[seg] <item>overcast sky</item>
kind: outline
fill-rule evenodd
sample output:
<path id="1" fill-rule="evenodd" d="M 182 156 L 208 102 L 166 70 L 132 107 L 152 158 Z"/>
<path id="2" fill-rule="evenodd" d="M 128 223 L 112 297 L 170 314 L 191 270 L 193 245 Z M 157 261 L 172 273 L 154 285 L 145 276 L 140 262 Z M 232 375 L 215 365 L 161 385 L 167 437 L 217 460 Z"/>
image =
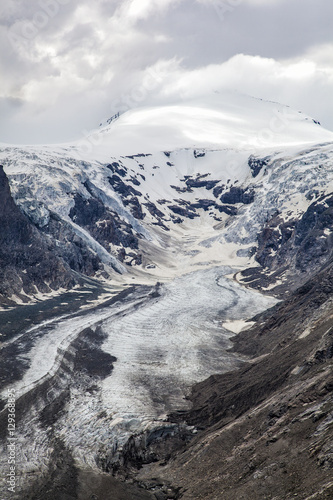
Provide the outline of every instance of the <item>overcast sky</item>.
<path id="1" fill-rule="evenodd" d="M 1 128 L 0 142 L 19 143 L 58 142 L 81 138 L 84 131 L 97 127 L 99 123 L 118 111 L 123 112 L 132 107 L 174 102 L 202 95 L 210 91 L 228 89 L 287 104 L 318 119 L 326 128 L 333 129 L 333 0 L 79 0 L 7 0 L 0 5 L 0 77 L 1 85 L 0 106 Z"/>

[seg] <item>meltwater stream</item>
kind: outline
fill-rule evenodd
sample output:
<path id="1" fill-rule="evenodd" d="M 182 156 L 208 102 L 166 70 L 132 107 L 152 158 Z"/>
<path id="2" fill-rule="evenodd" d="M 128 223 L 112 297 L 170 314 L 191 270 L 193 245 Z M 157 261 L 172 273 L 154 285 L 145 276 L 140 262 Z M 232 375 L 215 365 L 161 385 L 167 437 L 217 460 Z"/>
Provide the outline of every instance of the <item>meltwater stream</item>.
<path id="1" fill-rule="evenodd" d="M 226 276 L 233 272 L 231 268 L 219 267 L 194 272 L 153 288 L 137 287 L 122 301 L 115 301 L 112 305 L 49 325 L 42 336 L 43 326 L 34 330 L 34 345 L 25 356 L 28 367 L 21 379 L 12 385 L 18 396 L 25 394 L 25 410 L 17 425 L 17 452 L 22 485 L 25 479 L 44 474 L 52 453 L 54 439 L 60 439 L 75 459 L 78 466 L 97 468 L 99 454 L 118 452 L 131 435 L 161 424 L 169 412 L 189 408 L 185 398 L 193 384 L 215 373 L 222 373 L 238 366 L 240 359 L 234 354 L 227 351 L 232 345 L 230 339 L 234 334 L 222 327 L 223 322 L 248 319 L 276 303 L 276 299 L 242 287 Z M 104 359 L 113 359 L 113 370 L 102 370 Z M 89 330 L 89 342 L 79 338 Z M 5 442 L 0 456 L 5 460 Z M 50 406 L 50 415 L 46 410 Z"/>

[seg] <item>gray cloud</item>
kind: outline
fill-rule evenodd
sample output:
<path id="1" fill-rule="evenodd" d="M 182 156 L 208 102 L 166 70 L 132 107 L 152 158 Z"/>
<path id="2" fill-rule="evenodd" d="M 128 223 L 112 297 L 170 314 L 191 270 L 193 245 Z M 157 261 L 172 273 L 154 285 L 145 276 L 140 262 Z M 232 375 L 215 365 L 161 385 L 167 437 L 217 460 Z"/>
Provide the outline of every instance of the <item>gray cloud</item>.
<path id="1" fill-rule="evenodd" d="M 151 30 L 151 27 L 170 36 L 172 40 L 167 49 L 168 54 L 176 53 L 185 58 L 190 66 L 204 65 L 208 63 L 218 63 L 229 58 L 238 53 L 243 53 L 265 57 L 282 58 L 297 56 L 303 53 L 312 45 L 333 41 L 332 31 L 333 3 L 326 0 L 294 0 L 275 3 L 271 1 L 264 4 L 254 5 L 245 1 L 240 1 L 239 5 L 224 14 L 223 21 L 219 18 L 217 6 L 220 0 L 205 4 L 198 4 L 194 10 L 192 0 L 185 0 L 178 9 L 170 10 L 167 21 L 156 14 L 152 19 L 142 21 L 141 26 L 143 30 Z M 227 0 L 222 0 L 219 5 L 227 5 Z"/>
<path id="2" fill-rule="evenodd" d="M 93 128 L 120 106 L 124 108 L 139 105 L 177 100 L 180 87 L 182 95 L 186 95 L 186 85 L 201 94 L 212 88 L 233 88 L 265 98 L 284 102 L 314 115 L 328 127 L 333 128 L 331 98 L 333 89 L 332 58 L 333 37 L 331 27 L 333 8 L 332 0 L 213 0 L 97 0 L 93 3 L 86 0 L 8 0 L 0 13 L 0 67 L 2 78 L 0 108 L 2 120 L 0 140 L 4 142 L 57 142 L 80 137 L 83 129 Z M 149 68 L 159 68 L 157 81 L 147 89 L 144 83 L 149 77 Z"/>

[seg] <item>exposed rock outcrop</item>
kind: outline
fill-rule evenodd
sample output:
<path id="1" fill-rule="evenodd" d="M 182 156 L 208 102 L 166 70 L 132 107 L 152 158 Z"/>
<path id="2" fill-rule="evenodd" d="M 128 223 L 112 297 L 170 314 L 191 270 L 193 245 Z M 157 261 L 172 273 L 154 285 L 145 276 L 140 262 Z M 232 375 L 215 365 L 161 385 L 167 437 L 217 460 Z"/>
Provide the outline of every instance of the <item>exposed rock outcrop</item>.
<path id="1" fill-rule="evenodd" d="M 108 251 L 110 252 L 111 245 L 117 246 L 123 248 L 129 248 L 133 250 L 138 250 L 138 238 L 134 233 L 133 228 L 127 223 L 121 220 L 117 213 L 105 207 L 101 201 L 93 197 L 85 199 L 78 193 L 74 196 L 75 206 L 70 211 L 69 216 L 74 222 L 88 231 L 90 235 Z M 117 255 L 123 262 L 126 257 L 126 252 Z"/>
<path id="2" fill-rule="evenodd" d="M 0 167 L 0 303 L 11 304 L 11 299 L 13 295 L 25 302 L 29 299 L 25 296 L 41 292 L 46 292 L 62 287 L 71 288 L 76 282 L 68 265 L 58 256 L 53 244 L 40 234 L 37 229 L 19 209 L 12 198 L 7 177 L 2 167 Z"/>

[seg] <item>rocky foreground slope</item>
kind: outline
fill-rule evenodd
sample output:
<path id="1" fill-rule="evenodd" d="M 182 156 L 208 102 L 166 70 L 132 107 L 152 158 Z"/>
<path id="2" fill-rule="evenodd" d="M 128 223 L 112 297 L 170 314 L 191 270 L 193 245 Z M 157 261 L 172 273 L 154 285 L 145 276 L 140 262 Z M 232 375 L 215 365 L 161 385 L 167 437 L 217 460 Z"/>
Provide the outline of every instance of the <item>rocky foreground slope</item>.
<path id="1" fill-rule="evenodd" d="M 16 390 L 16 433 L 17 489 L 9 498 L 33 500 L 144 499 L 324 499 L 332 497 L 332 365 L 333 353 L 332 328 L 333 134 L 322 129 L 316 121 L 280 105 L 241 97 L 214 96 L 203 102 L 189 103 L 165 108 L 131 111 L 93 134 L 83 145 L 1 147 L 0 193 L 1 333 L 1 464 L 7 470 L 7 389 Z M 1 495 L 9 495 L 2 477 Z"/>
<path id="2" fill-rule="evenodd" d="M 180 488 L 180 498 L 239 499 L 330 499 L 333 494 L 332 468 L 333 464 L 333 367 L 332 266 L 331 261 L 324 269 L 282 303 L 256 318 L 259 325 L 239 335 L 235 338 L 233 350 L 250 356 L 249 363 L 238 371 L 212 377 L 194 387 L 190 398 L 193 405 L 189 412 L 171 415 L 171 421 L 186 422 L 199 428 L 198 435 L 186 446 L 163 464 L 153 465 L 143 469 L 138 476 L 147 481 L 156 476 L 160 482 L 169 481 Z"/>

